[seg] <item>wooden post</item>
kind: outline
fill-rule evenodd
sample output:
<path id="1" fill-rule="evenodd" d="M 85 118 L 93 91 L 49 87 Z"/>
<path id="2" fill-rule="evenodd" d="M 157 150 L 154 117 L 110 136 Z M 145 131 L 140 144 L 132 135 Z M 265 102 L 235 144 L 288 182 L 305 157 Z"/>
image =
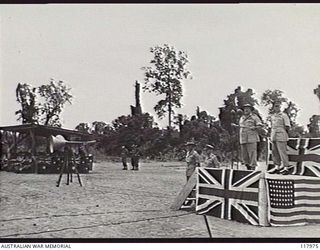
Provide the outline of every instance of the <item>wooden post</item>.
<path id="1" fill-rule="evenodd" d="M 268 217 L 268 207 L 267 190 L 266 185 L 265 174 L 263 171 L 260 179 L 259 182 L 259 205 L 258 209 L 259 217 L 259 225 L 262 226 L 269 226 Z"/>
<path id="2" fill-rule="evenodd" d="M 13 151 L 16 155 L 17 151 L 17 133 L 15 132 L 13 132 Z"/>
<path id="3" fill-rule="evenodd" d="M 36 143 L 34 131 L 31 129 L 29 133 L 30 134 L 31 142 L 31 151 L 32 159 L 32 163 L 35 169 L 35 173 L 38 174 L 38 163 L 36 157 Z"/>
<path id="4" fill-rule="evenodd" d="M 174 202 L 171 206 L 170 208 L 173 210 L 179 210 L 184 202 L 191 192 L 195 187 L 197 182 L 196 173 L 196 171 L 194 171 L 192 175 L 182 189 L 176 198 Z"/>

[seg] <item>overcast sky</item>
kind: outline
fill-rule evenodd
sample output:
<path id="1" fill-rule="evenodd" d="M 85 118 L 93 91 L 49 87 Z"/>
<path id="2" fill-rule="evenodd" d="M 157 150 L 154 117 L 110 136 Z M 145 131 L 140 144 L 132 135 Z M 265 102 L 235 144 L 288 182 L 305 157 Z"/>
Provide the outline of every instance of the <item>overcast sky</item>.
<path id="1" fill-rule="evenodd" d="M 193 75 L 193 79 L 184 82 L 183 108 L 177 112 L 192 116 L 197 106 L 216 116 L 223 101 L 239 84 L 245 89 L 253 88 L 258 99 L 265 89 L 281 89 L 301 110 L 297 121 L 304 126 L 313 114 L 320 114 L 319 101 L 313 93 L 313 89 L 320 83 L 320 4 L 263 4 L 201 5 L 186 4 L 170 5 L 143 4 L 113 5 L 52 5 L 2 5 L 0 9 L 1 17 L 0 71 L 1 111 L 1 125 L 18 124 L 14 112 L 20 108 L 15 99 L 15 87 L 20 82 L 37 86 L 49 82 L 50 78 L 65 81 L 72 89 L 72 93 L 75 97 L 72 105 L 66 106 L 63 116 L 63 127 L 73 128 L 81 122 L 105 121 L 109 123 L 120 115 L 130 114 L 130 105 L 134 104 L 134 84 L 136 80 L 143 81 L 143 73 L 141 67 L 148 66 L 152 55 L 149 51 L 150 47 L 167 43 L 187 53 L 190 59 L 189 69 Z M 151 93 L 141 93 L 143 110 L 154 115 L 153 108 L 157 100 Z M 168 123 L 166 118 L 160 125 Z"/>

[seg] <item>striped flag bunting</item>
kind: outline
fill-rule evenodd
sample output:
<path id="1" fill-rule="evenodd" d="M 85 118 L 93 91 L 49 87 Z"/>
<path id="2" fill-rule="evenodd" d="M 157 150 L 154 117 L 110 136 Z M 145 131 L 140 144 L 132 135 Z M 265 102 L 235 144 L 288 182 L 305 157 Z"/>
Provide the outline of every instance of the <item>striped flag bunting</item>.
<path id="1" fill-rule="evenodd" d="M 287 151 L 290 165 L 294 166 L 294 171 L 290 174 L 297 175 L 320 177 L 320 138 L 289 138 L 287 145 Z M 274 168 L 274 163 L 272 159 L 272 144 L 270 140 L 268 140 L 267 162 L 268 170 Z"/>
<path id="2" fill-rule="evenodd" d="M 259 195 L 267 195 L 259 193 L 259 182 L 262 173 L 258 171 L 235 170 L 231 169 L 220 169 L 204 168 L 197 168 L 198 173 L 196 210 L 197 214 L 213 216 L 225 219 L 237 221 L 254 225 L 259 225 Z"/>
<path id="3" fill-rule="evenodd" d="M 285 226 L 304 225 L 310 223 L 320 223 L 320 179 L 316 177 L 310 177 L 295 175 L 283 175 L 267 174 L 266 176 L 268 203 L 269 203 L 268 210 L 268 215 L 271 226 Z"/>

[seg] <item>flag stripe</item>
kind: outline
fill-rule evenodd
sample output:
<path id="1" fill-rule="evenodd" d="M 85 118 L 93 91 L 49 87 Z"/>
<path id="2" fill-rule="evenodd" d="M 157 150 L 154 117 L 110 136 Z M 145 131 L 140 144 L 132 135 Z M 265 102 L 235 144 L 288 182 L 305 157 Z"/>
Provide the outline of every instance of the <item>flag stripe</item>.
<path id="1" fill-rule="evenodd" d="M 223 191 L 223 187 L 222 186 L 218 186 L 211 184 L 203 183 L 199 183 L 198 185 L 199 189 L 201 187 L 209 188 L 213 188 L 214 187 L 216 189 L 222 189 Z"/>
<path id="2" fill-rule="evenodd" d="M 209 199 L 216 199 L 220 201 L 223 201 L 224 199 L 224 198 L 213 195 L 208 195 L 202 194 L 200 193 L 198 197 L 198 198 Z"/>
<path id="3" fill-rule="evenodd" d="M 320 162 L 320 156 L 316 154 L 305 154 L 301 153 L 303 154 L 295 155 L 291 154 L 289 157 L 290 161 L 296 162 L 309 161 L 316 162 Z"/>
<path id="4" fill-rule="evenodd" d="M 208 207 L 204 207 L 201 209 L 197 209 L 197 212 L 200 214 L 206 213 L 215 207 L 222 204 L 222 202 L 220 201 L 214 201 L 212 204 L 207 206 Z"/>
<path id="5" fill-rule="evenodd" d="M 320 194 L 317 194 L 319 195 L 315 197 L 313 196 L 300 195 L 302 196 L 299 195 L 296 195 L 294 199 L 297 201 L 302 200 L 316 201 L 320 201 Z"/>
<path id="6" fill-rule="evenodd" d="M 277 216 L 272 216 L 269 218 L 279 221 L 291 221 L 307 219 L 320 220 L 320 218 L 319 214 L 317 215 L 307 215 L 302 214 L 298 215 L 291 216 L 289 217 L 290 218 L 281 216 L 275 217 Z"/>
<path id="7" fill-rule="evenodd" d="M 257 215 L 247 206 L 244 204 L 237 204 L 242 207 L 243 207 L 244 210 L 249 214 L 250 214 L 250 215 L 257 223 L 257 224 L 259 223 L 259 219 Z"/>
<path id="8" fill-rule="evenodd" d="M 254 218 L 250 216 L 247 216 L 248 212 L 247 209 L 244 208 L 243 204 L 240 204 L 240 203 L 236 205 L 235 206 L 242 215 L 243 213 L 243 217 L 244 215 L 246 219 L 253 225 L 259 225 L 259 221 Z"/>
<path id="9" fill-rule="evenodd" d="M 241 179 L 232 185 L 235 187 L 241 186 L 241 184 L 242 184 L 254 177 L 257 176 L 261 175 L 261 173 L 259 172 L 253 172 L 251 173 L 245 177 L 246 178 Z M 254 181 L 256 181 L 255 178 Z"/>
<path id="10" fill-rule="evenodd" d="M 301 211 L 289 212 L 291 213 L 287 212 L 277 212 L 271 211 L 271 216 L 276 216 L 289 217 L 297 215 L 317 215 L 320 219 L 319 210 L 317 211 L 303 211 L 299 210 Z"/>
<path id="11" fill-rule="evenodd" d="M 201 172 L 199 171 L 198 173 L 201 178 L 203 178 L 203 180 L 207 182 L 207 183 L 212 185 L 213 184 L 217 184 L 219 185 L 216 181 L 211 178 L 207 177 L 206 173 L 202 171 Z"/>
<path id="12" fill-rule="evenodd" d="M 252 192 L 242 192 L 240 193 L 236 191 L 230 190 L 224 190 L 213 188 L 199 187 L 200 193 L 203 194 L 210 195 L 214 195 L 220 197 L 225 197 L 237 199 L 242 200 L 249 200 L 254 201 L 258 199 L 258 193 Z"/>
<path id="13" fill-rule="evenodd" d="M 309 204 L 312 208 L 312 206 L 316 206 L 320 205 L 320 202 L 316 200 L 315 201 L 307 200 L 297 200 L 293 203 L 295 203 L 295 207 L 299 205 L 304 206 L 308 206 Z"/>
<path id="14" fill-rule="evenodd" d="M 259 192 L 259 188 L 241 188 L 242 191 L 249 192 Z M 238 188 L 230 187 L 229 189 L 231 190 L 238 191 L 239 189 Z"/>
<path id="15" fill-rule="evenodd" d="M 295 188 L 295 191 L 298 192 L 311 192 L 309 193 L 313 192 L 317 193 L 319 196 L 320 190 L 320 188 L 312 188 L 305 187 L 301 188 Z"/>
<path id="16" fill-rule="evenodd" d="M 305 184 L 301 183 L 303 184 L 294 184 L 294 187 L 297 188 L 312 188 L 316 189 L 320 187 L 320 184 Z"/>
<path id="17" fill-rule="evenodd" d="M 309 177 L 307 180 L 304 176 L 304 180 L 302 177 L 302 179 L 298 178 L 300 179 L 293 178 L 291 179 L 294 179 L 294 183 L 297 184 L 311 184 L 320 185 L 319 181 L 320 183 L 320 180 L 318 179 L 311 179 L 310 181 Z"/>
<path id="18" fill-rule="evenodd" d="M 223 217 L 220 218 L 228 219 L 229 200 L 228 198 L 231 197 L 228 195 L 227 197 L 227 194 L 230 184 L 233 172 L 234 171 L 223 171 L 223 174 L 222 183 L 225 189 L 226 190 L 220 190 L 223 191 L 219 193 L 218 196 L 221 196 L 225 198 L 224 201 L 224 206 Z M 235 195 L 237 194 L 232 193 Z M 228 192 L 233 192 L 231 191 L 230 191 Z M 231 179 L 230 177 L 231 175 Z M 209 188 L 208 190 L 210 190 Z M 237 193 L 236 191 L 235 193 Z"/>
<path id="19" fill-rule="evenodd" d="M 314 197 L 320 197 L 320 196 L 319 196 L 320 192 L 310 192 L 303 191 L 299 192 L 296 192 L 296 197 L 303 196 Z"/>
<path id="20" fill-rule="evenodd" d="M 293 225 L 291 226 L 299 225 L 303 225 L 309 223 L 320 223 L 320 219 L 315 220 L 313 219 L 299 219 L 287 221 L 279 221 L 272 219 L 270 221 L 271 224 L 276 225 Z"/>

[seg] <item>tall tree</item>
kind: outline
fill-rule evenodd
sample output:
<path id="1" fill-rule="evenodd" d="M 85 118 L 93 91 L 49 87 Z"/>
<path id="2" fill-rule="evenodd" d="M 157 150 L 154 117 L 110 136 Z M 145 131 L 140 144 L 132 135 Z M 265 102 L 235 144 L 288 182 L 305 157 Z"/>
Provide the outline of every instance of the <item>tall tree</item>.
<path id="1" fill-rule="evenodd" d="M 72 104 L 72 96 L 70 93 L 71 89 L 66 86 L 63 81 L 56 81 L 53 79 L 51 79 L 49 84 L 45 85 L 41 85 L 38 89 L 40 98 L 41 96 L 44 100 L 40 106 L 41 122 L 45 125 L 56 126 L 61 127 L 60 116 L 62 111 L 66 103 Z"/>
<path id="2" fill-rule="evenodd" d="M 44 84 L 38 87 L 32 87 L 31 85 L 18 83 L 16 90 L 16 94 L 17 100 L 21 105 L 21 109 L 15 112 L 16 115 L 19 115 L 18 120 L 22 120 L 22 123 L 35 123 L 44 125 L 55 126 L 61 127 L 60 115 L 66 103 L 72 103 L 72 96 L 70 93 L 70 89 L 61 81 L 56 82 L 55 80 L 51 79 L 49 84 Z"/>
<path id="3" fill-rule="evenodd" d="M 189 62 L 187 54 L 181 51 L 177 51 L 174 47 L 165 44 L 162 46 L 156 46 L 151 48 L 149 52 L 153 53 L 154 57 L 150 62 L 152 66 L 142 68 L 145 72 L 145 84 L 142 90 L 154 93 L 157 95 L 164 95 L 164 99 L 160 100 L 155 106 L 154 109 L 159 118 L 162 119 L 168 112 L 168 124 L 170 129 L 175 108 L 179 108 L 182 106 L 181 99 L 183 95 L 182 90 L 182 81 L 192 74 L 187 68 Z"/>
<path id="4" fill-rule="evenodd" d="M 35 124 L 33 123 L 38 123 L 39 109 L 38 105 L 36 102 L 37 93 L 36 95 L 36 89 L 31 86 L 27 84 L 24 84 L 18 83 L 16 90 L 16 98 L 17 102 L 21 104 L 21 109 L 15 112 L 15 114 L 19 116 L 17 120 L 22 120 L 23 125 L 24 124 L 28 123 Z"/>

